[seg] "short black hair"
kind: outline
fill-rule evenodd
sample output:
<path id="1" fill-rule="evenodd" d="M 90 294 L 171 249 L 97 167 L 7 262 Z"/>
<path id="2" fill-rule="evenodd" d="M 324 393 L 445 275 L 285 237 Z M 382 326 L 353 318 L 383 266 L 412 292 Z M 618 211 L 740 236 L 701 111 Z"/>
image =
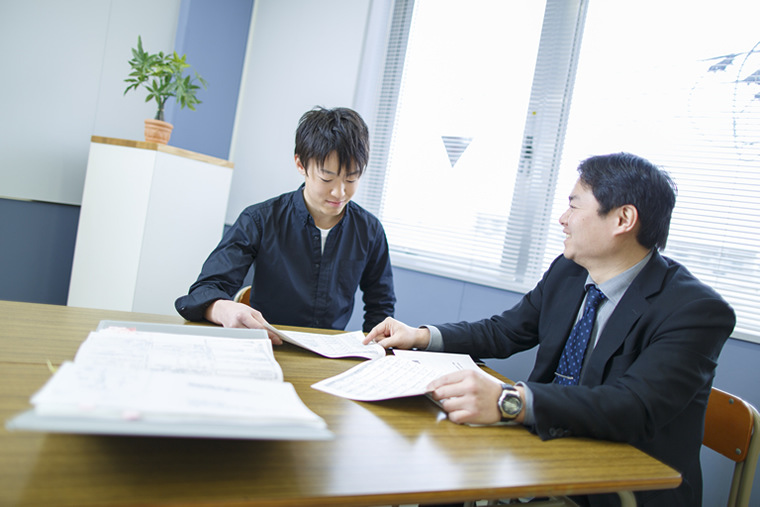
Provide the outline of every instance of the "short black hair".
<path id="1" fill-rule="evenodd" d="M 341 107 L 330 109 L 316 107 L 302 115 L 297 128 L 295 139 L 295 155 L 299 156 L 301 162 L 307 171 L 309 162 L 314 162 L 322 166 L 332 151 L 337 153 L 339 164 L 339 173 L 345 168 L 348 173 L 357 173 L 361 176 L 367 165 L 369 158 L 369 131 L 366 124 L 359 114 L 350 109 Z"/>
<path id="2" fill-rule="evenodd" d="M 660 250 L 664 249 L 667 241 L 672 213 L 676 201 L 677 187 L 667 172 L 641 157 L 628 153 L 616 153 L 607 155 L 594 156 L 582 161 L 578 168 L 581 183 L 591 190 L 599 205 L 598 215 L 605 216 L 613 209 L 626 205 L 632 205 L 637 209 L 641 226 L 637 236 L 637 241 L 646 248 L 656 247 Z"/>

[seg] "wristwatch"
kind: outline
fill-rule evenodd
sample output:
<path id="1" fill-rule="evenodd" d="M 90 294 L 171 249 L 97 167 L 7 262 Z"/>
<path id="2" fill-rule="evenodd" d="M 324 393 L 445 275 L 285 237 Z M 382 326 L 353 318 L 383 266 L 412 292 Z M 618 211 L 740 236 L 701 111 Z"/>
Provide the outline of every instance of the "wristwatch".
<path id="1" fill-rule="evenodd" d="M 512 421 L 519 415 L 523 407 L 523 402 L 516 388 L 508 384 L 502 383 L 502 392 L 498 400 L 498 407 L 500 411 L 502 421 Z"/>

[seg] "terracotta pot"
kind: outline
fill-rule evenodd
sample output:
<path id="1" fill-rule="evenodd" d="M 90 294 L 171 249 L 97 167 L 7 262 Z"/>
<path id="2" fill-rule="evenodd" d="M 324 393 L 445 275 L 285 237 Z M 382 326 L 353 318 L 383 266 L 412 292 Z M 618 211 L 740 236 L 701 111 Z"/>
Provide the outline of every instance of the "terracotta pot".
<path id="1" fill-rule="evenodd" d="M 172 124 L 164 121 L 152 119 L 146 119 L 145 122 L 145 132 L 144 130 L 145 141 L 148 142 L 163 144 L 168 144 L 171 134 L 173 128 Z"/>

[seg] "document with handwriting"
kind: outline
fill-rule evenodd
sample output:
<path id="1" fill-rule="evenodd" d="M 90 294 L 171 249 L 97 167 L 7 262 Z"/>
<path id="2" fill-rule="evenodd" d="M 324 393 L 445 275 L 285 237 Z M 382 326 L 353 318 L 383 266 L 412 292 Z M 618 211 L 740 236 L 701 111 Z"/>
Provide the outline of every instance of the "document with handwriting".
<path id="1" fill-rule="evenodd" d="M 43 388 L 30 399 L 39 416 L 67 416 L 180 424 L 206 422 L 218 424 L 275 425 L 304 425 L 317 428 L 325 428 L 325 422 L 304 405 L 291 384 L 247 378 L 216 376 L 194 373 L 182 373 L 144 369 L 133 369 L 110 365 L 106 367 L 65 362 Z"/>
<path id="2" fill-rule="evenodd" d="M 312 333 L 279 330 L 271 326 L 265 326 L 276 334 L 284 341 L 311 351 L 329 358 L 358 357 L 369 359 L 377 359 L 385 356 L 386 352 L 383 347 L 374 342 L 367 345 L 363 345 L 364 334 L 360 331 L 331 335 Z"/>
<path id="3" fill-rule="evenodd" d="M 30 400 L 34 409 L 17 416 L 6 425 L 11 429 L 96 434 L 208 437 L 219 438 L 313 439 L 333 438 L 324 421 L 303 403 L 292 384 L 284 382 L 282 369 L 275 359 L 271 342 L 263 330 L 229 331 L 215 329 L 213 336 L 202 335 L 202 330 L 194 329 L 184 334 L 180 326 L 164 327 L 168 332 L 140 331 L 132 327 L 105 327 L 91 333 L 80 346 L 73 362 L 65 362 Z"/>
<path id="4" fill-rule="evenodd" d="M 445 374 L 462 369 L 480 370 L 469 355 L 435 352 L 394 350 L 394 355 L 389 355 L 382 358 L 362 363 L 338 375 L 313 384 L 313 388 L 336 396 L 359 401 L 374 401 L 426 394 L 428 383 Z"/>
<path id="5" fill-rule="evenodd" d="M 126 328 L 112 327 L 99 331 L 91 332 L 86 340 L 81 344 L 75 357 L 75 363 L 82 365 L 98 365 L 104 367 L 208 375 L 248 377 L 262 380 L 283 381 L 283 373 L 273 354 L 272 344 L 263 330 L 251 330 L 249 334 L 257 339 L 226 338 L 211 336 L 200 336 L 138 331 Z"/>

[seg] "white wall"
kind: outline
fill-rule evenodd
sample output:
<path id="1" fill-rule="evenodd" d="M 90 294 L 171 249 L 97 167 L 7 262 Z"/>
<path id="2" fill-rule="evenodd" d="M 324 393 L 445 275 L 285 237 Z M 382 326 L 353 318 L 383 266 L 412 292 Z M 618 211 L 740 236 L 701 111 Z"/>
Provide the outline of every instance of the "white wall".
<path id="1" fill-rule="evenodd" d="M 144 49 L 152 53 L 173 51 L 180 0 L 3 0 L 0 4 L 0 45 L 3 49 L 2 76 L 0 80 L 0 140 L 0 197 L 35 200 L 80 205 L 91 135 L 143 140 L 143 119 L 155 116 L 155 106 L 144 102 L 145 92 L 139 91 L 123 96 L 132 47 L 136 46 L 138 34 L 142 36 Z"/>
<path id="2" fill-rule="evenodd" d="M 370 6 L 370 0 L 255 0 L 244 73 L 230 157 L 235 164 L 226 222 L 233 223 L 241 211 L 247 206 L 295 189 L 304 181 L 297 171 L 293 160 L 294 136 L 298 121 L 302 114 L 316 105 L 327 107 L 352 107 L 359 71 L 365 32 Z"/>

